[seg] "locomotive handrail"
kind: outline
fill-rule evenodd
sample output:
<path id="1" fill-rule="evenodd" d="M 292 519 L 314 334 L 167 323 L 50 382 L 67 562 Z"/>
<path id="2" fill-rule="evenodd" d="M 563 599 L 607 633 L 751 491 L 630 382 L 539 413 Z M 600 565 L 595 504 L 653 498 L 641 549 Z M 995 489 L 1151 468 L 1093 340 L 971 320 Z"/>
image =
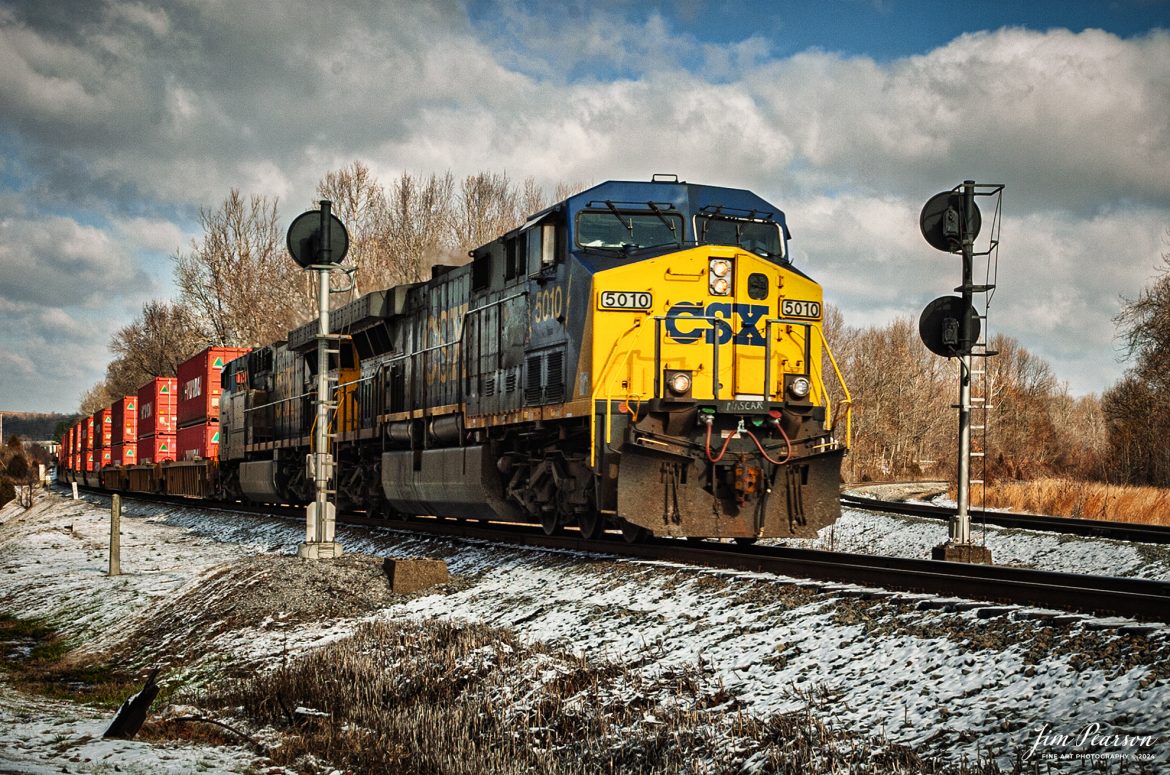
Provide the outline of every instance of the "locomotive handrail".
<path id="1" fill-rule="evenodd" d="M 636 318 L 629 328 L 614 340 L 602 370 L 597 378 L 596 383 L 600 389 L 605 390 L 606 381 L 614 360 L 618 345 L 624 338 L 641 327 L 643 318 Z M 597 414 L 595 404 L 590 414 L 591 421 L 590 456 L 590 466 L 594 467 L 596 463 L 596 422 Z M 606 423 L 606 443 L 610 443 L 611 423 L 611 404 L 614 397 L 608 394 L 600 398 L 605 401 Z"/>
<path id="2" fill-rule="evenodd" d="M 841 403 L 845 408 L 846 435 L 845 444 L 847 449 L 851 447 L 851 424 L 853 403 L 850 392 L 845 381 L 844 377 L 821 327 L 816 327 L 817 331 L 844 395 L 844 399 Z M 834 424 L 829 412 L 829 398 L 828 393 L 823 383 L 823 378 L 820 374 L 820 365 L 817 369 L 817 376 L 820 383 L 820 388 L 825 396 L 826 404 L 826 418 L 829 423 L 826 429 L 831 430 Z"/>

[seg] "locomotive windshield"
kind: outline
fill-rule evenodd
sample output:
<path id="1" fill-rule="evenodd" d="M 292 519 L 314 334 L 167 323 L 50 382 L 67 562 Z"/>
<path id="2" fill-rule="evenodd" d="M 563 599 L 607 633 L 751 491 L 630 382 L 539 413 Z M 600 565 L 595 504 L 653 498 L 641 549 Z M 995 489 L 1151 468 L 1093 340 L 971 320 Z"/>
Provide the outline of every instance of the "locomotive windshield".
<path id="1" fill-rule="evenodd" d="M 749 220 L 719 216 L 697 215 L 696 220 L 696 230 L 699 243 L 739 246 L 763 256 L 771 258 L 783 258 L 783 243 L 781 239 L 779 225 L 772 221 Z"/>
<path id="2" fill-rule="evenodd" d="M 606 210 L 586 211 L 579 214 L 577 222 L 577 242 L 581 247 L 607 250 L 628 251 L 667 246 L 682 246 L 683 226 L 681 217 L 676 213 L 655 208 L 651 211 L 632 212 L 612 207 Z"/>

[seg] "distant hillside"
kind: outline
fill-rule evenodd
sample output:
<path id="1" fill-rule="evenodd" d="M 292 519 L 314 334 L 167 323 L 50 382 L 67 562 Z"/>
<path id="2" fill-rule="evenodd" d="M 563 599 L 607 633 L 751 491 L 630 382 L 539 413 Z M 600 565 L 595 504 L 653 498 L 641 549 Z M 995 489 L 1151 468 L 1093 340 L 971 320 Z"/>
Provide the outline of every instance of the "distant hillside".
<path id="1" fill-rule="evenodd" d="M 78 415 L 54 413 L 8 412 L 2 412 L 3 440 L 5 442 L 14 435 L 33 440 L 51 440 L 56 436 L 58 427 L 61 423 L 73 424 L 78 419 Z"/>

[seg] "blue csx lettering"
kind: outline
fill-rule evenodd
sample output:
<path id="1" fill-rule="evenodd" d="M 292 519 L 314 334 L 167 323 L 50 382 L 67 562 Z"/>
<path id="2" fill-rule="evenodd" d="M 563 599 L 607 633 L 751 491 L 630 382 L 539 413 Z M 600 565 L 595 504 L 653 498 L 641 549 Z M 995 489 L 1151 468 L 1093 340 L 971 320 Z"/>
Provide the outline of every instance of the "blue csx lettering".
<path id="1" fill-rule="evenodd" d="M 714 344 L 718 336 L 718 344 L 725 344 L 732 340 L 734 333 L 734 343 L 738 345 L 755 346 L 765 346 L 765 338 L 757 327 L 768 311 L 768 306 L 715 301 L 704 308 L 700 303 L 682 302 L 673 306 L 667 311 L 665 325 L 668 337 L 680 343 L 693 343 L 704 337 L 707 344 Z M 731 322 L 734 314 L 740 318 L 740 328 L 735 332 Z"/>

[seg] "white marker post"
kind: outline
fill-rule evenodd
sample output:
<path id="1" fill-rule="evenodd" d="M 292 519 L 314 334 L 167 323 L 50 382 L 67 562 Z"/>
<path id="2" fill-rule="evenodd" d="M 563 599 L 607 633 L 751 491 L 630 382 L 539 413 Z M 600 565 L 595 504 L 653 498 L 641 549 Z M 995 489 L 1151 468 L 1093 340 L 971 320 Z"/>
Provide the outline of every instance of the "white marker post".
<path id="1" fill-rule="evenodd" d="M 110 541 L 109 564 L 108 576 L 121 576 L 120 559 L 120 533 L 121 495 L 113 494 L 111 504 Z"/>

